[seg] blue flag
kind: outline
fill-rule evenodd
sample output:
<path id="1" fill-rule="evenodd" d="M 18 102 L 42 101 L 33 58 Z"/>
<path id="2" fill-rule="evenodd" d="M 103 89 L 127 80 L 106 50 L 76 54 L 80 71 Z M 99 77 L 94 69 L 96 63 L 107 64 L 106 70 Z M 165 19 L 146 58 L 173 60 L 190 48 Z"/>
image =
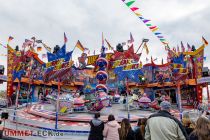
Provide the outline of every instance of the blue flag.
<path id="1" fill-rule="evenodd" d="M 64 58 L 66 62 L 70 60 L 72 56 L 73 51 L 71 51 L 67 53 L 66 54 Z"/>
<path id="2" fill-rule="evenodd" d="M 57 60 L 57 56 L 54 54 L 47 52 L 48 63 L 49 62 L 56 60 Z"/>
<path id="3" fill-rule="evenodd" d="M 139 75 L 142 75 L 143 77 L 144 74 L 142 70 L 140 69 L 125 70 L 123 70 L 123 66 L 119 67 L 118 67 L 114 69 L 114 73 L 118 76 L 118 80 L 121 81 L 126 79 L 127 78 L 132 81 L 135 82 L 139 82 Z"/>
<path id="4" fill-rule="evenodd" d="M 66 51 L 66 44 L 64 44 L 61 49 L 57 51 L 56 55 L 58 59 L 63 58 L 65 57 Z"/>
<path id="5" fill-rule="evenodd" d="M 17 77 L 19 81 L 20 80 L 21 80 L 22 75 L 24 74 L 24 70 L 16 71 L 17 70 L 13 71 L 13 79 L 14 81 Z"/>

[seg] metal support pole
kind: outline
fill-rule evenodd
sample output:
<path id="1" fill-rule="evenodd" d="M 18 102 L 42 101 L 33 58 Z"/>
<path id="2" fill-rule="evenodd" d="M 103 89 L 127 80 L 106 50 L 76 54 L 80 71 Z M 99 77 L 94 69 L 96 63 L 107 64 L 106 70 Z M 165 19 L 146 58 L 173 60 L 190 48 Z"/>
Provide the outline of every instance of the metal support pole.
<path id="1" fill-rule="evenodd" d="M 59 103 L 60 89 L 60 78 L 58 81 L 58 91 L 57 96 L 56 109 L 56 116 L 55 129 L 58 129 L 58 117 L 59 107 Z"/>
<path id="2" fill-rule="evenodd" d="M 210 100 L 209 93 L 208 82 L 206 85 L 207 89 L 207 96 L 208 104 Z"/>
<path id="3" fill-rule="evenodd" d="M 129 97 L 128 90 L 129 92 L 128 87 L 128 78 L 126 78 L 126 85 L 127 99 L 127 112 L 129 122 L 130 120 L 130 113 L 129 100 L 128 95 Z"/>
<path id="4" fill-rule="evenodd" d="M 16 119 L 16 112 L 18 105 L 18 100 L 20 89 L 20 79 L 18 82 L 18 86 L 16 96 L 16 100 L 14 113 L 13 120 L 14 122 Z"/>
<path id="5" fill-rule="evenodd" d="M 178 105 L 178 106 L 180 113 L 180 119 L 182 119 L 182 110 L 181 97 L 180 87 L 180 83 L 178 81 L 177 86 L 177 97 L 178 101 L 177 99 Z"/>
<path id="6" fill-rule="evenodd" d="M 145 42 L 142 41 L 139 47 L 136 52 L 136 55 L 137 53 L 143 44 Z"/>

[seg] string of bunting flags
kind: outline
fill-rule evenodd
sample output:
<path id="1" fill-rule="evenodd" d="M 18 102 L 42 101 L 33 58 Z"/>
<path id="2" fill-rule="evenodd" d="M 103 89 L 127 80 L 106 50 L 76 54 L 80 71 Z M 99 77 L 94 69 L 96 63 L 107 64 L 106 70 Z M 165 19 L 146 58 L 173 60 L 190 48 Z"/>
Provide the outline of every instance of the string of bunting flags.
<path id="1" fill-rule="evenodd" d="M 159 27 L 155 25 L 152 24 L 150 19 L 145 18 L 142 14 L 143 13 L 139 12 L 139 8 L 137 6 L 133 6 L 133 4 L 134 4 L 136 0 L 130 0 L 126 2 L 126 0 L 122 0 L 123 3 L 129 8 L 130 8 L 131 11 L 145 24 L 153 33 L 161 42 L 167 49 L 170 49 L 168 45 L 169 44 L 168 42 L 159 30 Z"/>

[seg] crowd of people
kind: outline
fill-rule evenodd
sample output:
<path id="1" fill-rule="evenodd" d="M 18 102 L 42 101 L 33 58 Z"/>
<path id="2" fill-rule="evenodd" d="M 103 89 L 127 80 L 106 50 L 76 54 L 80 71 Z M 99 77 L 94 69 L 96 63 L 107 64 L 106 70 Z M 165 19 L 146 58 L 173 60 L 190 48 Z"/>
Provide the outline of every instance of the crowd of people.
<path id="1" fill-rule="evenodd" d="M 164 101 L 160 103 L 161 109 L 159 112 L 153 114 L 148 118 L 139 119 L 136 126 L 132 128 L 130 121 L 126 118 L 122 119 L 120 124 L 116 121 L 114 115 L 110 114 L 107 122 L 103 122 L 100 118 L 100 112 L 96 113 L 94 117 L 90 122 L 90 126 L 91 126 L 89 135 L 88 140 L 144 140 L 210 140 L 210 120 L 205 113 L 199 117 L 193 127 L 191 127 L 189 121 L 184 120 L 181 122 L 170 113 L 171 105 L 169 101 Z"/>

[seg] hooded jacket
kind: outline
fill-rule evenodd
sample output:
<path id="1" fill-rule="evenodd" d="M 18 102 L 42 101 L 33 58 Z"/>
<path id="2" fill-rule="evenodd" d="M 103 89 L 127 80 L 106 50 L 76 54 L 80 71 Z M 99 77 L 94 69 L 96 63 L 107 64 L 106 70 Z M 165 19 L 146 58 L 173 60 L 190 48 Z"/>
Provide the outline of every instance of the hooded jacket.
<path id="1" fill-rule="evenodd" d="M 118 130 L 120 127 L 120 126 L 116 120 L 112 120 L 114 121 L 107 122 L 104 129 L 103 134 L 106 139 L 107 140 L 119 140 L 119 135 Z"/>
<path id="2" fill-rule="evenodd" d="M 90 130 L 90 134 L 89 135 L 88 140 L 103 140 L 103 136 L 104 122 L 98 119 L 94 119 L 90 121 L 90 126 L 91 126 Z"/>

